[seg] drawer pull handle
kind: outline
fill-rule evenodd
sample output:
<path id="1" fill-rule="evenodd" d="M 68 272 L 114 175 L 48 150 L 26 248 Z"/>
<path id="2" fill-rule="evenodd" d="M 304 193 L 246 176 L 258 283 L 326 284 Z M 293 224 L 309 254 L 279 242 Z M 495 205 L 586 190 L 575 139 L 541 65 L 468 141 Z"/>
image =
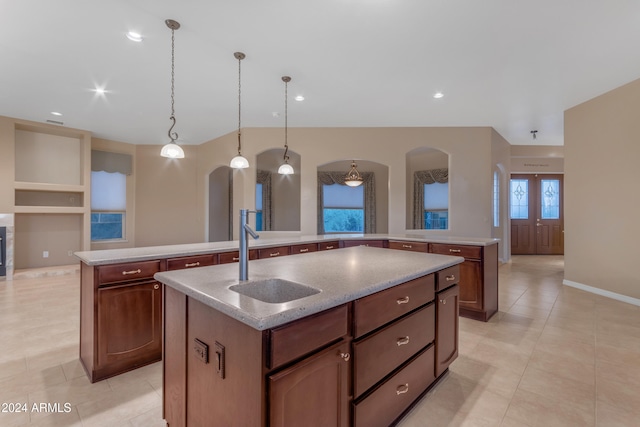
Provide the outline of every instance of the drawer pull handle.
<path id="1" fill-rule="evenodd" d="M 239 257 L 234 257 L 233 256 L 232 261 L 239 261 Z"/>
<path id="2" fill-rule="evenodd" d="M 455 275 L 448 275 L 450 276 L 446 276 L 445 279 L 447 281 L 452 281 L 456 280 L 456 279 Z"/>
<path id="3" fill-rule="evenodd" d="M 404 336 L 406 337 L 402 337 L 397 340 L 397 346 L 401 346 L 404 345 L 409 344 L 410 340 L 409 336 Z"/>
<path id="4" fill-rule="evenodd" d="M 407 393 L 409 390 L 409 384 L 407 383 L 397 387 L 396 392 L 397 395 L 399 395 Z"/>
<path id="5" fill-rule="evenodd" d="M 446 304 L 446 299 L 444 299 L 442 300 L 439 301 L 444 305 Z"/>
<path id="6" fill-rule="evenodd" d="M 279 256 L 280 254 L 280 252 L 276 252 L 274 253 L 270 253 L 270 255 L 268 256 L 272 257 Z"/>
<path id="7" fill-rule="evenodd" d="M 303 248 L 305 249 L 300 249 L 300 253 L 304 253 L 309 251 L 309 249 L 307 248 Z"/>
<path id="8" fill-rule="evenodd" d="M 350 360 L 350 353 L 347 353 L 339 352 L 339 356 L 346 362 Z"/>
<path id="9" fill-rule="evenodd" d="M 189 268 L 187 267 L 192 267 L 199 266 L 200 264 L 199 262 L 196 262 L 192 263 L 187 263 L 186 262 L 185 267 Z"/>
<path id="10" fill-rule="evenodd" d="M 157 284 L 155 284 L 154 287 L 155 290 L 158 290 L 159 289 L 159 285 Z"/>
<path id="11" fill-rule="evenodd" d="M 405 304 L 407 304 L 409 301 L 409 296 L 405 296 L 404 298 L 400 298 L 396 301 L 398 305 Z"/>
<path id="12" fill-rule="evenodd" d="M 124 271 L 122 273 L 122 275 L 126 275 L 137 274 L 141 273 L 141 271 L 140 269 L 136 269 L 138 270 Z"/>
<path id="13" fill-rule="evenodd" d="M 459 253 L 462 251 L 459 249 L 449 249 L 449 252 L 452 253 Z"/>
<path id="14" fill-rule="evenodd" d="M 412 245 L 403 244 L 402 246 L 403 248 L 407 248 L 411 249 L 412 247 Z"/>
<path id="15" fill-rule="evenodd" d="M 328 246 L 326 246 L 326 249 L 332 249 L 335 247 L 332 245 Z"/>

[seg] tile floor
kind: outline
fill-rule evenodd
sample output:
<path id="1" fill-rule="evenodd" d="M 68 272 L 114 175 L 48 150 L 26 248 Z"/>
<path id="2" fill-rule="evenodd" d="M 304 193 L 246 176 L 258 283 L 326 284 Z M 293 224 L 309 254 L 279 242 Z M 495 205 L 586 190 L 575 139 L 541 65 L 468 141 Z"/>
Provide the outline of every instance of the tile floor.
<path id="1" fill-rule="evenodd" d="M 500 312 L 486 323 L 460 318 L 460 353 L 447 375 L 400 423 L 401 427 L 435 426 L 640 426 L 640 308 L 563 286 L 563 258 L 552 256 L 515 256 L 511 263 L 500 266 Z M 161 418 L 161 364 L 157 363 L 95 384 L 89 383 L 78 361 L 79 276 L 75 268 L 43 277 L 32 271 L 17 272 L 13 280 L 0 283 L 0 426 L 99 426 L 152 427 L 166 425 Z M 26 405 L 27 412 L 15 412 L 15 404 Z M 51 404 L 51 408 L 35 411 L 40 403 Z"/>

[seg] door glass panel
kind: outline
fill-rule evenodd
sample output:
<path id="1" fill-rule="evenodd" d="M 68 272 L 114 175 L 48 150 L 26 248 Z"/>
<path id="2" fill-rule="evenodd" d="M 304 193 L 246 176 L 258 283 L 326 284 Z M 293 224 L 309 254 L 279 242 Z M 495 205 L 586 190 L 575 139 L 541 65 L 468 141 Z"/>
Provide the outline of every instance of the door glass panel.
<path id="1" fill-rule="evenodd" d="M 555 179 L 541 179 L 541 219 L 559 219 L 560 215 L 560 207 L 559 200 L 560 202 L 559 180 Z"/>
<path id="2" fill-rule="evenodd" d="M 528 219 L 528 214 L 529 208 L 528 203 L 529 197 L 528 180 L 524 179 L 512 179 L 510 183 L 510 190 L 511 194 L 510 201 L 510 215 L 511 219 Z"/>

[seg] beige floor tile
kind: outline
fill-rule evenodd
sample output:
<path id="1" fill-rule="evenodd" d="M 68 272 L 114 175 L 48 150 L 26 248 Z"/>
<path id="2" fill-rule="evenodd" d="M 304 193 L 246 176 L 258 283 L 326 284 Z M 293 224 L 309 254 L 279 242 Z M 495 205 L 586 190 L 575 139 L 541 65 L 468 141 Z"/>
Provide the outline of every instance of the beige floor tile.
<path id="1" fill-rule="evenodd" d="M 148 411 L 129 420 L 132 426 L 133 427 L 166 427 L 166 423 L 162 417 L 162 406 L 156 406 Z"/>
<path id="2" fill-rule="evenodd" d="M 503 397 L 510 398 L 512 397 L 521 379 L 521 375 L 519 372 L 511 371 L 507 369 L 499 368 L 483 363 L 466 356 L 460 356 L 450 367 L 450 371 L 462 378 L 466 379 L 471 382 L 477 384 L 480 388 L 488 390 Z"/>
<path id="3" fill-rule="evenodd" d="M 474 351 L 470 356 L 475 361 L 499 368 L 503 368 L 520 373 L 524 372 L 528 363 L 530 355 L 528 352 L 523 351 L 512 345 L 499 343 L 494 342 L 491 343 L 487 342 L 482 342 L 477 345 Z"/>
<path id="4" fill-rule="evenodd" d="M 620 382 L 614 380 L 606 375 L 598 375 L 596 383 L 596 397 L 597 401 L 630 412 L 637 411 L 640 406 L 640 394 L 637 388 L 630 386 L 629 381 Z"/>
<path id="5" fill-rule="evenodd" d="M 563 427 L 574 426 L 587 427 L 595 425 L 595 408 L 592 410 L 586 410 L 582 405 L 576 406 L 567 402 L 563 399 L 558 399 L 554 397 L 544 396 L 537 393 L 529 392 L 519 388 L 514 395 L 505 416 L 509 421 L 510 425 L 519 425 L 535 427 Z"/>
<path id="6" fill-rule="evenodd" d="M 81 377 L 38 390 L 29 394 L 29 399 L 30 403 L 38 403 L 42 402 L 55 403 L 70 403 L 73 407 L 84 402 L 89 402 L 101 399 L 105 393 L 111 391 L 108 384 L 104 381 L 91 384 L 86 376 Z M 62 367 L 59 368 L 62 373 Z"/>
<path id="7" fill-rule="evenodd" d="M 602 402 L 596 402 L 596 427 L 626 427 L 637 426 L 639 421 L 637 412 L 633 411 L 629 411 L 616 407 L 607 404 Z"/>
<path id="8" fill-rule="evenodd" d="M 0 380 L 0 401 L 5 402 L 16 401 L 15 399 L 26 397 L 28 394 L 64 383 L 66 380 L 61 365 L 38 371 L 27 371 L 18 373 L 15 375 Z"/>
<path id="9" fill-rule="evenodd" d="M 596 357 L 597 361 L 605 361 L 611 363 L 615 363 L 623 365 L 630 369 L 640 369 L 640 352 L 636 349 L 630 349 L 622 346 L 608 344 L 597 342 L 596 345 Z"/>
<path id="10" fill-rule="evenodd" d="M 557 372 L 551 372 L 542 370 L 528 366 L 519 384 L 518 389 L 536 394 L 560 401 L 573 406 L 581 408 L 584 412 L 594 413 L 595 409 L 595 392 L 596 386 L 560 376 Z"/>
<path id="11" fill-rule="evenodd" d="M 596 369 L 594 360 L 587 362 L 582 358 L 577 358 L 570 355 L 563 354 L 543 348 L 536 347 L 529 362 L 528 367 L 538 370 L 551 373 L 560 377 L 583 383 L 591 388 L 595 387 L 595 375 Z"/>

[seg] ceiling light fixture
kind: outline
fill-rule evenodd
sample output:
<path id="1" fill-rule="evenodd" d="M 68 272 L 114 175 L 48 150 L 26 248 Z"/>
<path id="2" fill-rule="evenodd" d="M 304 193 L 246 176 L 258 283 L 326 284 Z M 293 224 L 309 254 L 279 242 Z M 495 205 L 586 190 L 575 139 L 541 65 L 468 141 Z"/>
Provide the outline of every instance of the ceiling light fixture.
<path id="1" fill-rule="evenodd" d="M 530 133 L 531 133 L 534 140 L 537 138 L 537 134 L 538 130 L 531 130 Z"/>
<path id="2" fill-rule="evenodd" d="M 62 116 L 62 113 L 56 112 L 54 111 L 50 113 L 53 115 L 58 116 Z"/>
<path id="3" fill-rule="evenodd" d="M 297 101 L 304 101 L 305 97 L 304 99 L 304 96 L 300 95 L 297 95 L 294 99 Z"/>
<path id="4" fill-rule="evenodd" d="M 293 167 L 289 164 L 287 132 L 288 132 L 288 84 L 291 80 L 291 76 L 283 76 L 282 80 L 285 84 L 285 143 L 284 145 L 285 149 L 283 157 L 284 163 L 278 168 L 278 173 L 284 175 L 289 175 L 294 173 Z"/>
<path id="5" fill-rule="evenodd" d="M 356 162 L 352 161 L 350 170 L 345 177 L 345 184 L 351 187 L 355 187 L 359 186 L 363 183 L 363 179 L 359 172 L 358 173 Z"/>
<path id="6" fill-rule="evenodd" d="M 175 61 L 174 54 L 174 31 L 180 28 L 180 24 L 176 21 L 168 19 L 164 22 L 171 31 L 171 106 L 171 115 L 169 119 L 173 122 L 167 133 L 171 141 L 162 147 L 161 154 L 162 157 L 173 158 L 183 158 L 185 157 L 183 149 L 175 142 L 178 138 L 178 134 L 172 131 L 176 123 L 174 107 L 174 65 Z"/>
<path id="7" fill-rule="evenodd" d="M 249 167 L 249 163 L 247 159 L 241 155 L 241 149 L 241 61 L 247 56 L 241 52 L 235 52 L 234 56 L 238 61 L 238 129 L 237 133 L 238 141 L 238 155 L 233 158 L 230 162 L 230 167 L 236 169 L 241 169 Z"/>
<path id="8" fill-rule="evenodd" d="M 442 92 L 436 92 L 433 96 L 434 98 L 439 99 L 445 96 L 444 95 Z"/>
<path id="9" fill-rule="evenodd" d="M 143 39 L 142 35 L 138 33 L 133 31 L 130 31 L 126 33 L 126 37 L 130 40 L 136 42 L 141 42 Z"/>

